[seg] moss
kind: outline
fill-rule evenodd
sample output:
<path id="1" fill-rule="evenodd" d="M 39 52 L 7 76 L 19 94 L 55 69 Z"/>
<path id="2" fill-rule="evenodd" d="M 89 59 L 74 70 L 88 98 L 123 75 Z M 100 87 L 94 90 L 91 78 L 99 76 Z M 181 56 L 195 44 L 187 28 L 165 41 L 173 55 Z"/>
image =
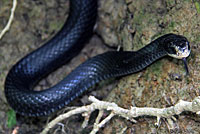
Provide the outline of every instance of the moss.
<path id="1" fill-rule="evenodd" d="M 4 5 L 8 5 L 12 3 L 11 2 L 7 0 L 2 0 L 2 2 Z"/>
<path id="2" fill-rule="evenodd" d="M 175 22 L 172 21 L 168 26 L 171 30 L 172 29 L 175 27 Z"/>
<path id="3" fill-rule="evenodd" d="M 7 112 L 8 120 L 7 119 L 7 124 L 8 128 L 11 128 L 15 126 L 17 122 L 16 119 L 16 114 L 14 110 L 11 110 Z"/>
<path id="4" fill-rule="evenodd" d="M 30 18 L 34 17 L 39 18 L 41 16 L 42 10 L 42 9 L 36 6 L 34 7 L 33 7 L 29 15 Z"/>
<path id="5" fill-rule="evenodd" d="M 49 30 L 51 31 L 61 29 L 62 25 L 63 27 L 63 22 L 59 21 L 55 21 L 51 23 L 50 22 Z"/>
<path id="6" fill-rule="evenodd" d="M 195 4 L 196 9 L 199 14 L 200 12 L 200 2 L 195 1 L 197 2 L 193 3 Z"/>
<path id="7" fill-rule="evenodd" d="M 168 0 L 166 1 L 167 7 L 170 7 L 176 4 L 174 0 Z"/>
<path id="8" fill-rule="evenodd" d="M 162 68 L 163 62 L 162 61 L 159 61 L 155 62 L 155 63 L 150 66 L 152 67 L 147 68 L 150 70 L 147 70 L 147 74 L 146 72 L 144 76 L 145 80 L 149 80 L 147 79 L 151 78 L 150 75 L 154 75 L 159 76 L 162 72 Z"/>
<path id="9" fill-rule="evenodd" d="M 195 40 L 196 43 L 199 43 L 200 41 L 200 36 L 197 36 Z"/>
<path id="10" fill-rule="evenodd" d="M 162 68 L 161 70 L 163 63 L 164 62 L 158 61 L 156 62 L 152 65 L 152 66 L 150 71 L 148 72 L 151 72 L 158 76 L 159 76 L 160 72 L 161 74 Z"/>

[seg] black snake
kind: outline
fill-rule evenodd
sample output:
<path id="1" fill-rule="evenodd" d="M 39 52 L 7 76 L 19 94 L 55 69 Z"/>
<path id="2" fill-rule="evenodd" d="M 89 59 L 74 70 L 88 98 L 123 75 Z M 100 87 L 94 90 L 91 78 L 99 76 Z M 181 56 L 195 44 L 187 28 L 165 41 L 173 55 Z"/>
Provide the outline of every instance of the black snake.
<path id="1" fill-rule="evenodd" d="M 184 37 L 180 35 L 171 34 L 167 34 L 158 38 L 143 48 L 135 52 L 123 51 L 118 52 L 114 51 L 107 52 L 96 56 L 88 60 L 79 66 L 60 82 L 54 86 L 48 89 L 40 91 L 33 91 L 32 89 L 39 80 L 74 57 L 81 49 L 86 41 L 90 38 L 93 33 L 93 28 L 95 24 L 97 15 L 97 0 L 70 0 L 70 13 L 68 18 L 62 29 L 49 41 L 44 45 L 23 58 L 12 67 L 7 76 L 5 83 L 5 95 L 9 104 L 19 114 L 27 116 L 42 116 L 47 115 L 55 111 L 60 109 L 69 103 L 75 98 L 98 82 L 114 77 L 122 76 L 137 72 L 142 70 L 158 59 L 168 55 L 177 58 L 185 60 L 188 55 L 189 57 L 190 49 L 188 40 Z"/>

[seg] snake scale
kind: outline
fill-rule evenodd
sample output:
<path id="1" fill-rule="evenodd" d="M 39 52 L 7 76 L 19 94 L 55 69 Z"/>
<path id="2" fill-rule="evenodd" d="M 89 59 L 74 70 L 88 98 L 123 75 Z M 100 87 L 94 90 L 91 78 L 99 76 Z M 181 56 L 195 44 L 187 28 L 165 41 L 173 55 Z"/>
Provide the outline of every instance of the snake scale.
<path id="1" fill-rule="evenodd" d="M 184 36 L 173 34 L 166 34 L 153 41 L 141 49 L 135 52 L 127 51 L 110 51 L 96 56 L 88 60 L 80 65 L 61 81 L 53 87 L 40 91 L 34 91 L 33 88 L 41 79 L 68 61 L 73 57 L 78 54 L 81 49 L 93 34 L 93 28 L 95 24 L 97 15 L 97 0 L 70 0 L 70 13 L 66 22 L 60 31 L 50 40 L 41 47 L 32 52 L 17 62 L 10 70 L 6 78 L 5 85 L 5 95 L 8 102 L 13 109 L 18 113 L 25 116 L 43 116 L 48 115 L 62 108 L 69 103 L 75 98 L 100 81 L 115 77 L 124 76 L 132 73 L 139 72 L 157 60 L 168 55 L 179 59 L 183 59 L 186 67 L 186 57 L 188 57 L 190 53 L 190 48 L 188 40 Z"/>

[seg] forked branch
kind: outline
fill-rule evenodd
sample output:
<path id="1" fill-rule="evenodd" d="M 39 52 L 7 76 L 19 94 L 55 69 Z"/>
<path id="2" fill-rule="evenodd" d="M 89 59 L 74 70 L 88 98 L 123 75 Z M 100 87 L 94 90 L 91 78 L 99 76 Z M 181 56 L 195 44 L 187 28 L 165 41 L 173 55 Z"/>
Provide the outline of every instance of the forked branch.
<path id="1" fill-rule="evenodd" d="M 142 108 L 136 107 L 131 107 L 131 109 L 125 109 L 118 106 L 117 104 L 109 102 L 101 101 L 90 95 L 89 99 L 92 103 L 92 104 L 85 106 L 79 107 L 66 113 L 59 116 L 55 119 L 51 121 L 41 133 L 41 134 L 45 134 L 58 123 L 63 120 L 68 118 L 74 115 L 87 112 L 90 113 L 96 110 L 98 110 L 101 112 L 98 116 L 98 118 L 94 124 L 93 129 L 90 134 L 96 134 L 96 132 L 106 124 L 111 118 L 115 116 L 115 115 L 120 116 L 130 121 L 135 122 L 136 122 L 133 118 L 141 116 L 153 116 L 158 118 L 159 119 L 163 117 L 165 118 L 169 118 L 175 115 L 178 115 L 184 111 L 188 111 L 197 113 L 198 115 L 200 112 L 200 96 L 196 97 L 192 102 L 189 102 L 181 100 L 175 105 L 167 108 L 154 108 L 146 107 Z M 100 118 L 102 117 L 102 111 L 105 111 L 111 111 L 110 115 L 104 119 L 100 122 Z"/>

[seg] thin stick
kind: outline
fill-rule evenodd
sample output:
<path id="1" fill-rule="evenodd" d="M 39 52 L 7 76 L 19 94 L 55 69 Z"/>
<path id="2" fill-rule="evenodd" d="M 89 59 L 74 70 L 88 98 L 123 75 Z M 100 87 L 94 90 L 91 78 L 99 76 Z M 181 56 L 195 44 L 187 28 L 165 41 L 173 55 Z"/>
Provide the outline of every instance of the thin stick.
<path id="1" fill-rule="evenodd" d="M 116 115 L 112 112 L 111 112 L 108 117 L 107 117 L 98 124 L 95 123 L 93 129 L 90 133 L 91 134 L 96 134 L 99 130 L 101 128 L 109 121 L 110 121 L 113 116 L 114 116 Z"/>
<path id="2" fill-rule="evenodd" d="M 192 102 L 189 102 L 181 100 L 175 105 L 167 108 L 157 108 L 145 107 L 141 108 L 137 107 L 133 107 L 130 109 L 125 109 L 121 107 L 120 108 L 117 104 L 103 101 L 101 101 L 92 96 L 90 96 L 89 99 L 92 103 L 92 104 L 85 106 L 80 107 L 70 111 L 66 113 L 59 116 L 48 124 L 46 128 L 43 130 L 41 134 L 47 134 L 48 131 L 58 123 L 63 120 L 68 118 L 73 115 L 87 112 L 91 113 L 92 112 L 95 110 L 102 110 L 111 111 L 111 114 L 106 118 L 104 120 L 97 124 L 99 128 L 100 128 L 106 123 L 114 116 L 117 115 L 131 121 L 135 122 L 133 119 L 133 118 L 141 116 L 146 116 L 144 115 L 158 117 L 158 123 L 160 119 L 161 118 L 169 118 L 173 116 L 174 115 L 178 115 L 184 111 L 189 111 L 194 112 L 198 114 L 200 110 L 200 96 L 196 97 Z M 92 132 L 95 134 L 99 129 Z"/>
<path id="3" fill-rule="evenodd" d="M 0 35 L 0 40 L 10 28 L 12 22 L 14 17 L 14 13 L 17 5 L 17 0 L 13 0 L 13 7 L 12 7 L 10 16 L 8 22 L 4 28 L 1 32 Z"/>

